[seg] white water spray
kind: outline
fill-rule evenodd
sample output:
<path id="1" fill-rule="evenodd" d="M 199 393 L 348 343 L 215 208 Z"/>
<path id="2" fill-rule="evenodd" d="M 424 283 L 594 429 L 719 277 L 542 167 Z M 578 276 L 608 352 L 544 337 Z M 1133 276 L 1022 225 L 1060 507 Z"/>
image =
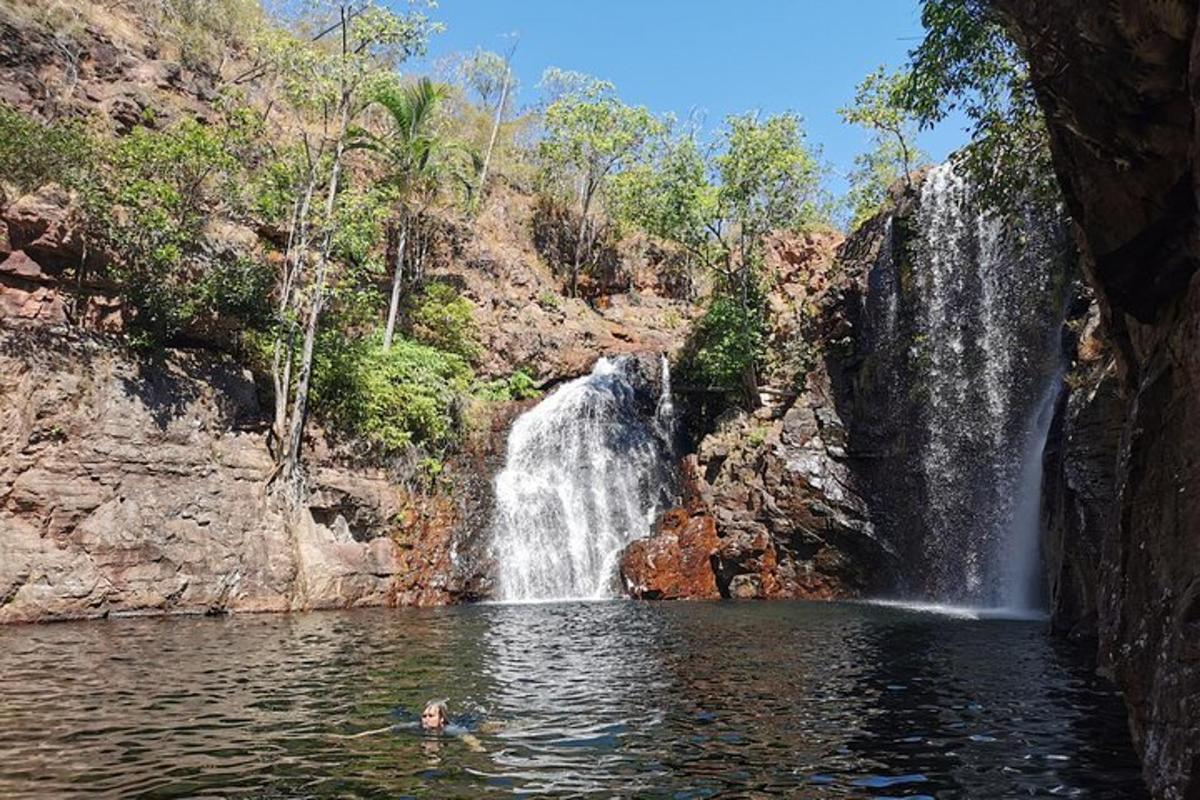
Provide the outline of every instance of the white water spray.
<path id="1" fill-rule="evenodd" d="M 505 467 L 495 479 L 496 506 L 491 533 L 497 572 L 497 598 L 509 602 L 614 596 L 618 556 L 627 544 L 647 534 L 669 497 L 672 465 L 670 443 L 675 424 L 665 363 L 659 397 L 655 400 L 634 358 L 600 358 L 590 374 L 563 385 L 515 421 L 509 437 Z"/>
<path id="2" fill-rule="evenodd" d="M 1062 321 L 1058 226 L 1028 210 L 1003 220 L 981 210 L 971 185 L 946 164 L 932 170 L 922 186 L 912 265 L 913 341 L 908 355 L 915 396 L 923 398 L 915 447 L 922 491 L 920 515 L 925 527 L 912 583 L 922 596 L 938 601 L 1018 609 L 1031 609 L 1038 599 L 1041 463 L 1061 377 L 1060 333 Z"/>

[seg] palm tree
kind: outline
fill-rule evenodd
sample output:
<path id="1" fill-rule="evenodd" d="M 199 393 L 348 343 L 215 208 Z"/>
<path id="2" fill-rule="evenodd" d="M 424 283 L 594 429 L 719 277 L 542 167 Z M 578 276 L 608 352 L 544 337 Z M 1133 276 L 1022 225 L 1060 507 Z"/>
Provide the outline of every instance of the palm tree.
<path id="1" fill-rule="evenodd" d="M 379 92 L 374 101 L 385 110 L 388 130 L 383 135 L 357 130 L 355 147 L 372 151 L 382 158 L 389 170 L 388 180 L 398 189 L 396 207 L 388 234 L 388 245 L 394 256 L 392 287 L 382 349 L 389 349 L 393 338 L 409 252 L 412 256 L 408 271 L 409 283 L 421 279 L 428 246 L 427 209 L 436 196 L 440 178 L 450 169 L 449 157 L 453 150 L 437 132 L 435 125 L 438 106 L 448 95 L 447 88 L 423 77 L 419 82 L 400 87 L 392 86 Z"/>

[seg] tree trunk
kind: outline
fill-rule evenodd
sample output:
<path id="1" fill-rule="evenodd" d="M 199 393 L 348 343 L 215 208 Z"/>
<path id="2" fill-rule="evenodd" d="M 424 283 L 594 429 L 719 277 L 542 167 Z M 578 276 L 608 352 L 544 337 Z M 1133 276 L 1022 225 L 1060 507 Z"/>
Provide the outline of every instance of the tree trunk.
<path id="1" fill-rule="evenodd" d="M 403 275 L 403 269 L 408 233 L 408 223 L 406 218 L 402 225 L 396 252 L 396 256 L 388 314 L 382 346 L 385 352 L 390 349 L 394 335 L 398 312 L 398 306 L 402 291 Z"/>
<path id="2" fill-rule="evenodd" d="M 343 89 L 341 101 L 340 120 L 325 205 L 324 225 L 321 248 L 317 262 L 310 309 L 307 321 L 293 404 L 289 422 L 290 428 L 286 448 L 281 466 L 281 476 L 290 485 L 294 487 L 299 476 L 299 466 L 303 432 L 305 426 L 316 336 L 325 298 L 325 281 L 333 230 L 332 225 L 350 113 L 350 95 L 348 89 Z"/>
<path id="3" fill-rule="evenodd" d="M 577 297 L 578 277 L 587 243 L 587 235 L 589 219 L 588 214 L 593 193 L 590 189 L 585 188 L 582 198 L 582 210 L 575 244 L 570 286 L 570 297 Z"/>
<path id="4" fill-rule="evenodd" d="M 481 169 L 476 197 L 481 199 L 485 189 L 490 163 L 502 121 L 508 91 L 511 72 L 508 68 L 507 58 L 505 62 L 506 72 L 502 86 L 502 90 L 491 132 L 489 142 Z"/>
<path id="5" fill-rule="evenodd" d="M 303 197 L 297 201 L 289 229 L 289 234 L 283 262 L 284 274 L 280 294 L 278 312 L 280 329 L 276 334 L 273 345 L 272 366 L 272 376 L 275 395 L 275 410 L 272 432 L 277 450 L 275 454 L 277 459 L 281 456 L 286 435 L 295 335 L 295 323 L 287 316 L 292 307 L 295 284 L 303 268 L 308 245 L 308 215 L 315 186 L 315 177 L 310 170 Z"/>

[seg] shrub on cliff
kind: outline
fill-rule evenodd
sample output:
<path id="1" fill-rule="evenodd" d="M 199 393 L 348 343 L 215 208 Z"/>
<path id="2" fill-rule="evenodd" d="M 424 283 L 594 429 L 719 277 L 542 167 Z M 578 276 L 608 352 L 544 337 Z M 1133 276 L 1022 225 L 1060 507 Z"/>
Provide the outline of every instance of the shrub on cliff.
<path id="1" fill-rule="evenodd" d="M 733 392 L 751 388 L 744 385 L 746 373 L 764 356 L 766 339 L 765 319 L 761 302 L 741 303 L 737 298 L 726 295 L 718 295 L 712 299 L 704 313 L 697 321 L 687 344 L 681 367 L 686 380 L 706 388 L 727 390 Z"/>
<path id="2" fill-rule="evenodd" d="M 112 254 L 110 274 L 135 312 L 131 324 L 143 339 L 165 343 L 182 333 L 221 324 L 259 325 L 267 318 L 269 290 L 274 277 L 262 262 L 209 236 L 212 220 L 237 216 L 250 151 L 261 141 L 260 120 L 253 114 L 234 113 L 217 125 L 207 126 L 187 117 L 162 131 L 140 126 L 118 141 L 103 146 L 102 164 L 94 183 L 82 193 L 91 238 L 97 246 Z"/>
<path id="3" fill-rule="evenodd" d="M 523 369 L 518 369 L 506 378 L 499 378 L 480 384 L 476 389 L 476 395 L 483 400 L 498 402 L 517 401 L 538 398 L 543 393 L 538 389 L 534 378 Z"/>
<path id="4" fill-rule="evenodd" d="M 449 284 L 434 281 L 425 285 L 419 294 L 414 298 L 410 318 L 413 337 L 422 343 L 460 357 L 470 363 L 477 362 L 483 353 L 474 316 L 474 307 L 470 301 L 461 295 Z"/>
<path id="5" fill-rule="evenodd" d="M 414 445 L 433 453 L 442 453 L 457 442 L 462 432 L 462 405 L 473 378 L 473 372 L 462 357 L 399 336 L 386 351 L 376 337 L 366 340 L 334 332 L 324 336 L 316 358 L 313 385 L 313 407 L 328 423 L 345 434 L 360 437 L 379 453 L 395 453 Z"/>
<path id="6" fill-rule="evenodd" d="M 75 122 L 55 124 L 45 124 L 24 114 L 5 103 L 0 102 L 0 181 L 21 193 L 30 191 L 52 181 L 70 187 L 76 185 L 88 175 L 93 168 L 96 156 L 94 143 L 82 126 Z"/>

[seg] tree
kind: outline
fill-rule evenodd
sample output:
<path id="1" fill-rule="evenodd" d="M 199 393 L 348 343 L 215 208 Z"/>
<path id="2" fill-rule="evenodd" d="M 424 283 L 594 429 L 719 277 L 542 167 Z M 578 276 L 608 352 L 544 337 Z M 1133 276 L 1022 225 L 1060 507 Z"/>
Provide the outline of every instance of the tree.
<path id="1" fill-rule="evenodd" d="M 981 199 L 995 209 L 1011 209 L 1031 201 L 1051 206 L 1060 196 L 1050 160 L 1049 138 L 1023 57 L 988 4 L 981 0 L 922 0 L 922 22 L 927 35 L 910 54 L 910 80 L 903 103 L 923 127 L 942 121 L 952 110 L 959 109 L 972 121 L 971 142 L 955 156 L 977 186 Z"/>
<path id="2" fill-rule="evenodd" d="M 776 230 L 800 230 L 821 220 L 820 166 L 807 146 L 799 116 L 787 113 L 760 119 L 755 113 L 728 117 L 712 148 L 703 151 L 692 133 L 659 141 L 644 159 L 614 179 L 610 195 L 615 212 L 652 234 L 673 242 L 717 276 L 717 291 L 706 314 L 707 323 L 698 326 L 699 352 L 709 352 L 713 357 L 698 359 L 702 371 L 718 385 L 727 385 L 730 374 L 738 374 L 747 399 L 752 405 L 757 403 L 756 363 L 764 343 L 762 297 L 756 282 L 766 236 Z"/>
<path id="3" fill-rule="evenodd" d="M 544 108 L 569 95 L 584 95 L 591 88 L 602 82 L 585 73 L 551 66 L 544 70 L 537 85 L 542 93 L 542 99 L 539 104 Z"/>
<path id="4" fill-rule="evenodd" d="M 261 263 L 228 247 L 213 247 L 206 230 L 213 219 L 239 217 L 242 201 L 240 187 L 256 154 L 261 133 L 261 116 L 251 111 L 234 111 L 215 124 L 203 125 L 188 117 L 160 131 L 140 126 L 107 147 L 91 181 L 79 191 L 87 222 L 87 235 L 96 249 L 116 254 L 108 273 L 122 288 L 122 294 L 135 312 L 131 324 L 137 342 L 160 345 L 198 328 L 210 330 L 223 316 L 251 326 L 263 323 L 271 277 Z"/>
<path id="5" fill-rule="evenodd" d="M 272 371 L 277 402 L 273 431 L 277 444 L 275 477 L 293 489 L 293 499 L 300 498 L 300 458 L 319 323 L 327 298 L 327 281 L 345 153 L 351 143 L 352 124 L 379 86 L 388 82 L 394 65 L 424 50 L 430 35 L 441 29 L 417 10 L 401 16 L 370 2 L 358 7 L 340 1 L 327 7 L 332 19 L 315 19 L 318 43 L 332 35 L 336 43 L 329 48 L 278 33 L 260 42 L 261 71 L 276 76 L 298 117 L 296 127 L 302 138 L 303 160 L 293 177 L 293 203 L 278 296 L 278 330 L 273 347 Z M 319 212 L 313 209 L 314 200 L 322 190 L 325 196 Z M 302 319 L 303 339 L 296 353 Z"/>
<path id="6" fill-rule="evenodd" d="M 899 172 L 909 190 L 912 186 L 910 174 L 919 156 L 910 143 L 913 136 L 913 124 L 911 114 L 904 105 L 910 91 L 910 75 L 900 70 L 889 74 L 882 66 L 866 76 L 858 86 L 852 105 L 838 109 L 838 113 L 846 122 L 867 128 L 876 134 L 876 151 L 885 152 L 880 137 L 890 137 L 890 141 L 894 143 L 899 157 Z"/>
<path id="7" fill-rule="evenodd" d="M 510 64 L 512 53 L 515 49 L 515 43 L 504 56 L 478 47 L 460 60 L 455 69 L 459 81 L 473 94 L 478 105 L 486 111 L 492 112 L 506 104 L 509 95 L 515 91 L 516 81 L 511 73 Z"/>
<path id="8" fill-rule="evenodd" d="M 477 59 L 473 72 L 474 78 L 473 83 L 486 105 L 490 91 L 485 94 L 485 89 L 490 90 L 495 86 L 497 71 L 500 75 L 500 94 L 495 106 L 494 118 L 488 143 L 480 170 L 476 197 L 482 196 L 485 189 L 488 172 L 510 93 L 514 85 L 510 64 L 516 45 L 515 41 L 500 64 L 496 63 L 497 55 L 489 52 L 485 64 Z"/>
<path id="9" fill-rule="evenodd" d="M 409 283 L 421 279 L 428 247 L 428 233 L 425 229 L 427 209 L 437 191 L 439 179 L 446 167 L 446 145 L 435 129 L 434 124 L 438 106 L 446 97 L 446 88 L 424 78 L 416 83 L 401 87 L 387 86 L 375 96 L 375 101 L 386 111 L 388 130 L 382 134 L 359 131 L 354 146 L 370 149 L 381 157 L 387 165 L 389 182 L 395 187 L 397 194 L 395 218 L 390 226 L 388 239 L 393 261 L 393 280 L 382 346 L 385 351 L 390 348 L 394 335 L 407 262 Z"/>
<path id="10" fill-rule="evenodd" d="M 635 161 L 640 150 L 650 139 L 664 130 L 664 125 L 644 107 L 630 107 L 619 100 L 611 83 L 593 80 L 581 89 L 571 89 L 550 104 L 545 111 L 543 138 L 539 144 L 538 153 L 547 183 L 568 186 L 575 199 L 579 220 L 570 279 L 570 294 L 577 295 L 578 276 L 583 261 L 590 256 L 595 228 L 593 217 L 595 200 L 613 174 L 619 171 L 623 164 Z"/>
<path id="11" fill-rule="evenodd" d="M 855 157 L 854 161 L 855 167 L 848 176 L 851 185 L 846 197 L 846 204 L 852 214 L 848 229 L 852 231 L 881 210 L 891 188 L 905 176 L 904 165 L 905 154 L 901 152 L 900 147 L 894 139 L 875 135 L 872 149 Z M 916 169 L 926 162 L 924 154 L 914 148 L 908 151 L 907 156 L 913 159 L 911 166 Z"/>

